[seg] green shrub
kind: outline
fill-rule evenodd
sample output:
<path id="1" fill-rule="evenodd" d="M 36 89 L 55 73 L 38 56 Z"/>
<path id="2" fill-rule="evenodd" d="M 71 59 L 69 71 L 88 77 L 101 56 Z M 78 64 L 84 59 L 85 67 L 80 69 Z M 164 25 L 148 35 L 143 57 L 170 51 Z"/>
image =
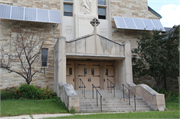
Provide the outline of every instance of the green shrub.
<path id="1" fill-rule="evenodd" d="M 69 111 L 69 113 L 73 114 L 77 112 L 75 110 L 74 107 L 71 107 Z"/>
<path id="2" fill-rule="evenodd" d="M 162 89 L 160 89 L 159 93 L 164 94 L 165 95 L 165 99 L 168 100 L 179 100 L 179 91 L 173 91 Z M 155 88 L 155 90 L 156 90 L 156 89 Z"/>
<path id="3" fill-rule="evenodd" d="M 33 85 L 23 84 L 21 84 L 19 88 L 19 91 L 23 98 L 30 99 L 43 99 L 41 97 L 42 91 L 37 87 Z"/>
<path id="4" fill-rule="evenodd" d="M 43 88 L 41 89 L 43 97 L 46 99 L 51 99 L 55 97 L 56 95 L 55 91 L 54 93 L 52 89 L 47 89 Z"/>
<path id="5" fill-rule="evenodd" d="M 30 85 L 26 84 L 21 84 L 20 87 L 9 87 L 1 90 L 1 98 L 2 100 L 13 99 L 51 99 L 55 97 L 56 95 L 55 91 L 54 93 L 53 90 L 49 89 L 48 90 L 44 88 L 42 88 L 39 86 Z"/>
<path id="6" fill-rule="evenodd" d="M 13 86 L 14 87 L 8 87 L 4 89 L 1 90 L 1 98 L 2 100 L 13 99 L 19 99 L 20 97 L 21 96 L 17 93 L 16 93 L 18 88 Z"/>

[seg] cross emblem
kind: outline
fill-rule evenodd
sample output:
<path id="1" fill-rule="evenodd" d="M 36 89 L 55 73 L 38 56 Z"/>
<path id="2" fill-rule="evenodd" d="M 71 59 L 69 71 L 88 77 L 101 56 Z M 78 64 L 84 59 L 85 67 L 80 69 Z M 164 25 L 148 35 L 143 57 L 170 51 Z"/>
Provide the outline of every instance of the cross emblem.
<path id="1" fill-rule="evenodd" d="M 96 18 L 94 18 L 91 22 L 90 20 L 90 24 L 94 27 L 98 26 L 100 23 L 98 19 Z"/>

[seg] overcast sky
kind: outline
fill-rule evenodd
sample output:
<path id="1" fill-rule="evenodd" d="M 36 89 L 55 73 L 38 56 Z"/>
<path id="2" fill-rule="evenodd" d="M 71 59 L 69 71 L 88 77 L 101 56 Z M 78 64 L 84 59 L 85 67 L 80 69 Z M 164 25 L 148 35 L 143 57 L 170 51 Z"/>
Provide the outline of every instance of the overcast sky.
<path id="1" fill-rule="evenodd" d="M 173 27 L 175 25 L 179 25 L 180 23 L 180 0 L 148 0 L 148 5 L 162 16 L 161 22 L 164 27 Z"/>

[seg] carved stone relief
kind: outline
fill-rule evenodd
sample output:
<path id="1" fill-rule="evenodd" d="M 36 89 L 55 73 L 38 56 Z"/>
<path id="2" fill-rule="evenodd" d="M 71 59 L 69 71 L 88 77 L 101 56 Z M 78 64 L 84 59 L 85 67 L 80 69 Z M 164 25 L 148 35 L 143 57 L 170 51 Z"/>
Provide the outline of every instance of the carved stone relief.
<path id="1" fill-rule="evenodd" d="M 86 14 L 90 14 L 91 12 L 91 4 L 90 0 L 81 0 L 81 9 L 82 13 Z"/>

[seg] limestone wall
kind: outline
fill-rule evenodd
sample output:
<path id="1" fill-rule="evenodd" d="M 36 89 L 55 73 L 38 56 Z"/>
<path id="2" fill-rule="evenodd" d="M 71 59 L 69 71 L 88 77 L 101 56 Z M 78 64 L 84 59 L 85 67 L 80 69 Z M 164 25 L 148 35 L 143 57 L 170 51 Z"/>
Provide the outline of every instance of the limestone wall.
<path id="1" fill-rule="evenodd" d="M 56 27 L 52 24 L 43 23 L 27 22 L 18 21 L 10 20 L 4 20 L 0 19 L 0 45 L 10 43 L 12 38 L 14 37 L 17 32 L 17 28 L 19 28 L 21 26 L 24 30 L 25 32 L 28 28 L 28 31 L 37 31 L 45 34 L 46 40 L 45 45 L 44 43 L 44 48 L 48 48 L 48 72 L 46 69 L 46 74 L 36 74 L 33 78 L 32 84 L 39 85 L 43 87 L 47 87 L 52 88 L 53 86 L 53 74 L 54 76 L 53 69 L 53 65 L 49 65 L 52 64 L 53 64 L 54 52 L 54 45 L 58 37 L 60 37 L 60 25 L 57 27 Z M 0 0 L 0 4 L 5 4 L 17 6 L 22 7 L 27 7 L 45 9 L 56 10 L 60 10 L 60 0 Z M 17 86 L 21 83 L 25 82 L 25 80 L 20 76 L 14 73 L 9 73 L 5 70 L 4 69 L 0 69 L 1 74 L 3 74 L 0 77 L 0 89 L 5 88 L 11 86 Z M 12 52 L 11 48 L 8 45 L 5 49 Z M 35 64 L 36 67 L 40 66 L 40 64 Z"/>
<path id="2" fill-rule="evenodd" d="M 13 41 L 11 39 L 15 38 L 15 37 L 17 33 L 17 28 L 21 27 L 25 31 L 28 29 L 29 32 L 33 31 L 37 31 L 40 32 L 45 35 L 45 39 L 46 41 L 43 48 L 48 48 L 48 72 L 47 69 L 45 74 L 39 73 L 41 74 L 36 74 L 33 78 L 32 84 L 39 85 L 43 87 L 47 87 L 47 86 L 51 88 L 53 87 L 53 67 L 54 49 L 54 44 L 56 41 L 56 40 L 60 35 L 60 29 L 59 27 L 55 27 L 51 24 L 37 23 L 24 22 L 7 20 L 1 20 L 0 31 L 0 45 L 6 45 L 5 48 L 6 51 L 10 52 L 14 52 L 12 48 L 14 47 L 11 45 L 7 45 Z M 1 74 L 2 74 L 0 78 L 0 89 L 12 86 L 17 86 L 21 83 L 25 82 L 25 80 L 20 76 L 14 73 L 9 73 L 5 70 L 0 69 Z M 40 67 L 41 61 L 37 64 L 35 64 L 34 63 L 33 68 L 38 67 Z M 15 64 L 18 64 L 18 62 L 15 62 Z"/>
<path id="3" fill-rule="evenodd" d="M 15 6 L 24 7 L 38 8 L 43 9 L 58 10 L 60 10 L 60 0 L 0 0 L 0 3 L 3 4 L 7 4 Z"/>
<path id="4" fill-rule="evenodd" d="M 155 17 L 155 15 L 154 15 L 150 12 L 148 10 L 148 5 L 147 0 L 111 0 L 111 16 L 129 17 L 136 18 L 140 18 L 149 19 L 151 17 Z M 156 18 L 158 18 L 157 16 Z"/>

